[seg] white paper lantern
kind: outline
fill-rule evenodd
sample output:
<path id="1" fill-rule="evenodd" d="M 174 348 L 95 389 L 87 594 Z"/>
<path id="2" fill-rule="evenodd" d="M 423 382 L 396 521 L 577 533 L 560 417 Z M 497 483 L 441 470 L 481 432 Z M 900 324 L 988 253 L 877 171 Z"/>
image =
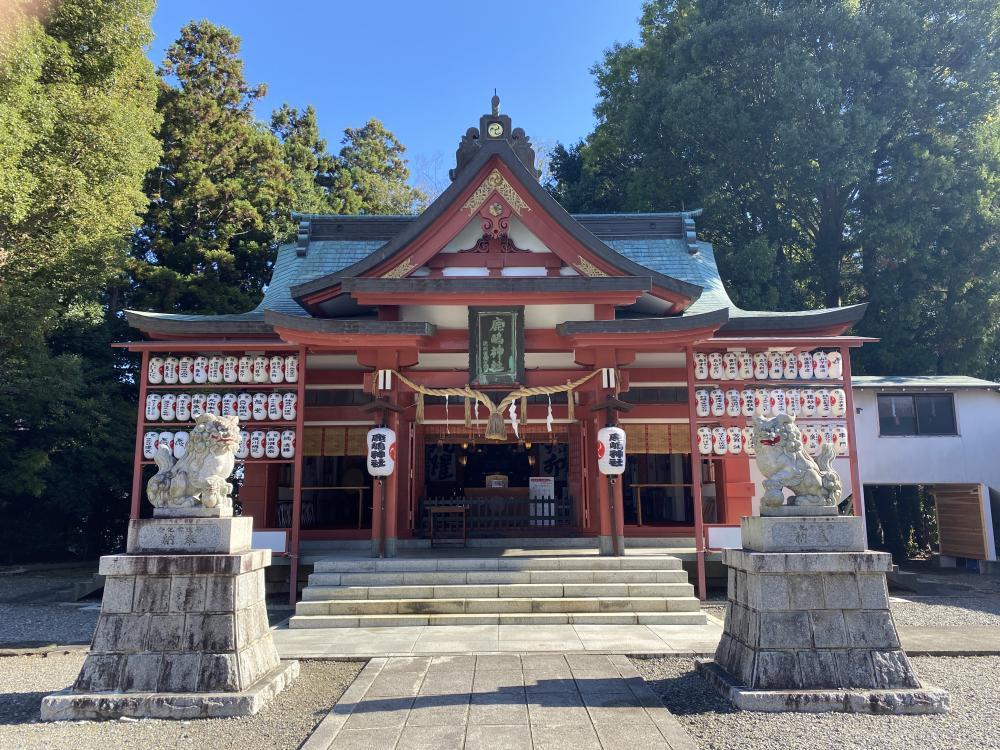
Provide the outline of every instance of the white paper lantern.
<path id="1" fill-rule="evenodd" d="M 147 394 L 145 406 L 145 417 L 146 421 L 158 421 L 161 416 L 161 406 L 162 398 L 160 394 Z"/>
<path id="2" fill-rule="evenodd" d="M 222 395 L 217 393 L 211 393 L 206 396 L 205 413 L 215 416 L 221 416 Z"/>
<path id="3" fill-rule="evenodd" d="M 159 432 L 145 432 L 143 439 L 143 458 L 149 460 L 153 459 L 156 453 Z"/>
<path id="4" fill-rule="evenodd" d="M 801 352 L 797 355 L 798 361 L 798 374 L 801 379 L 812 379 L 814 374 L 813 369 L 813 360 L 811 352 Z"/>
<path id="5" fill-rule="evenodd" d="M 282 418 L 286 421 L 295 421 L 297 414 L 297 394 L 293 392 L 286 392 L 282 398 Z"/>
<path id="6" fill-rule="evenodd" d="M 841 353 L 834 351 L 827 354 L 829 379 L 841 379 L 843 376 L 843 359 Z"/>
<path id="7" fill-rule="evenodd" d="M 742 430 L 742 438 L 743 448 L 746 454 L 750 456 L 755 456 L 755 450 L 753 447 L 753 428 L 749 427 L 744 427 Z"/>
<path id="8" fill-rule="evenodd" d="M 755 390 L 755 409 L 757 414 L 767 417 L 771 415 L 770 394 L 769 389 L 759 388 Z"/>
<path id="9" fill-rule="evenodd" d="M 161 447 L 165 447 L 168 451 L 173 452 L 174 432 L 165 431 L 164 432 L 160 432 L 157 438 L 157 443 L 156 447 L 158 452 Z"/>
<path id="10" fill-rule="evenodd" d="M 280 455 L 280 432 L 275 430 L 268 430 L 265 435 L 265 456 L 270 459 L 277 459 Z"/>
<path id="11" fill-rule="evenodd" d="M 163 374 L 163 382 L 167 384 L 176 384 L 178 381 L 178 373 L 179 361 L 177 357 L 169 356 L 164 359 Z"/>
<path id="12" fill-rule="evenodd" d="M 223 359 L 222 372 L 223 381 L 227 383 L 234 383 L 238 382 L 238 376 L 239 358 L 230 354 Z"/>
<path id="13" fill-rule="evenodd" d="M 191 402 L 190 409 L 191 419 L 193 420 L 202 414 L 205 413 L 207 400 L 207 395 L 203 393 L 196 393 L 191 395 Z"/>
<path id="14" fill-rule="evenodd" d="M 740 391 L 736 389 L 729 389 L 725 392 L 726 408 L 726 415 L 732 417 L 737 417 L 741 415 Z"/>
<path id="15" fill-rule="evenodd" d="M 701 352 L 697 352 L 693 354 L 694 372 L 695 378 L 699 380 L 705 380 L 709 377 L 708 355 Z"/>
<path id="16" fill-rule="evenodd" d="M 282 458 L 290 459 L 294 457 L 295 453 L 295 432 L 292 430 L 285 430 L 281 432 L 280 445 L 280 453 Z"/>
<path id="17" fill-rule="evenodd" d="M 744 351 L 737 353 L 739 379 L 746 380 L 752 379 L 754 375 L 754 367 L 752 355 L 749 352 Z"/>
<path id="18" fill-rule="evenodd" d="M 220 356 L 216 355 L 209 358 L 207 373 L 207 380 L 211 383 L 218 383 L 223 382 L 223 373 L 222 371 L 224 359 Z"/>
<path id="19" fill-rule="evenodd" d="M 777 380 L 782 378 L 784 370 L 784 356 L 779 352 L 770 352 L 768 355 L 768 361 L 769 365 L 768 374 L 769 379 Z"/>
<path id="20" fill-rule="evenodd" d="M 817 416 L 817 406 L 815 390 L 811 388 L 807 388 L 800 391 L 799 395 L 800 409 L 801 415 L 808 418 Z"/>
<path id="21" fill-rule="evenodd" d="M 180 431 L 175 433 L 174 438 L 173 453 L 175 458 L 178 459 L 182 458 L 186 454 L 189 438 L 189 434 L 185 431 Z"/>
<path id="22" fill-rule="evenodd" d="M 771 389 L 769 396 L 769 400 L 771 413 L 775 415 L 784 414 L 787 412 L 787 404 L 784 390 L 780 389 Z"/>
<path id="23" fill-rule="evenodd" d="M 285 373 L 285 360 L 283 356 L 275 355 L 270 358 L 268 371 L 269 379 L 272 384 L 281 383 L 284 381 Z"/>
<path id="24" fill-rule="evenodd" d="M 846 394 L 844 389 L 837 388 L 830 390 L 830 396 L 831 414 L 835 417 L 844 417 L 847 411 L 846 400 Z"/>
<path id="25" fill-rule="evenodd" d="M 174 421 L 176 418 L 176 394 L 168 393 L 162 396 L 161 405 L 161 419 L 164 421 Z"/>
<path id="26" fill-rule="evenodd" d="M 293 383 L 297 382 L 298 378 L 298 370 L 299 362 L 298 355 L 289 355 L 285 357 L 284 369 L 285 367 L 285 378 L 286 382 Z"/>
<path id="27" fill-rule="evenodd" d="M 734 352 L 726 352 L 723 356 L 723 380 L 736 380 L 740 378 L 739 369 L 739 364 L 738 355 Z"/>
<path id="28" fill-rule="evenodd" d="M 163 381 L 164 359 L 160 357 L 151 357 L 148 362 L 147 379 L 150 384 L 161 384 Z"/>
<path id="29" fill-rule="evenodd" d="M 742 416 L 749 417 L 753 416 L 756 412 L 756 405 L 755 390 L 751 388 L 745 388 L 741 393 L 740 397 L 741 411 Z"/>
<path id="30" fill-rule="evenodd" d="M 252 420 L 252 411 L 253 397 L 250 393 L 242 392 L 237 397 L 237 415 L 240 421 L 244 422 Z"/>
<path id="31" fill-rule="evenodd" d="M 837 424 L 834 429 L 834 438 L 835 446 L 838 455 L 843 456 L 847 455 L 849 450 L 848 437 L 848 433 L 846 425 L 842 424 Z"/>
<path id="32" fill-rule="evenodd" d="M 710 455 L 712 452 L 712 432 L 710 428 L 705 426 L 697 428 L 698 450 L 701 455 Z"/>
<path id="33" fill-rule="evenodd" d="M 270 393 L 267 397 L 267 418 L 271 421 L 276 421 L 282 419 L 282 394 L 278 393 Z"/>
<path id="34" fill-rule="evenodd" d="M 788 414 L 797 418 L 801 413 L 801 405 L 799 395 L 797 389 L 786 389 L 785 391 L 786 409 Z"/>
<path id="35" fill-rule="evenodd" d="M 813 363 L 814 377 L 817 379 L 829 379 L 829 357 L 827 353 L 823 351 L 818 351 L 813 354 Z"/>
<path id="36" fill-rule="evenodd" d="M 199 384 L 207 383 L 209 359 L 205 355 L 200 355 L 194 358 L 192 369 L 193 382 Z"/>
<path id="37" fill-rule="evenodd" d="M 240 432 L 240 440 L 235 455 L 236 459 L 245 459 L 249 455 L 250 447 L 250 433 L 244 430 Z"/>
<path id="38" fill-rule="evenodd" d="M 258 355 L 253 358 L 252 374 L 253 376 L 253 383 L 262 384 L 269 382 L 268 365 L 268 358 L 263 355 Z"/>
<path id="39" fill-rule="evenodd" d="M 178 362 L 178 381 L 182 384 L 189 384 L 193 382 L 194 375 L 193 370 L 194 361 L 192 357 L 188 356 L 182 356 Z"/>
<path id="40" fill-rule="evenodd" d="M 263 458 L 265 454 L 265 432 L 258 430 L 250 432 L 249 451 L 251 458 L 258 459 Z"/>
<path id="41" fill-rule="evenodd" d="M 713 416 L 725 416 L 726 405 L 725 392 L 717 388 L 710 391 L 710 401 L 711 411 Z"/>
<path id="42" fill-rule="evenodd" d="M 769 359 L 767 354 L 763 352 L 758 352 L 753 354 L 753 372 L 755 379 L 762 380 L 768 379 L 769 371 Z"/>
<path id="43" fill-rule="evenodd" d="M 784 364 L 783 367 L 783 377 L 786 379 L 793 380 L 797 378 L 798 370 L 797 363 L 798 363 L 796 354 L 792 352 L 788 352 L 783 355 Z"/>
<path id="44" fill-rule="evenodd" d="M 622 474 L 625 470 L 626 452 L 626 435 L 624 430 L 618 427 L 605 427 L 598 430 L 597 439 L 597 448 L 598 466 L 601 473 L 605 475 L 613 476 Z"/>
<path id="45" fill-rule="evenodd" d="M 696 403 L 696 415 L 699 417 L 708 417 L 710 413 L 710 395 L 708 389 L 698 389 L 695 391 Z"/>
<path id="46" fill-rule="evenodd" d="M 263 392 L 256 392 L 252 398 L 252 418 L 256 421 L 262 421 L 267 419 L 267 394 Z"/>
<path id="47" fill-rule="evenodd" d="M 712 429 L 712 440 L 713 452 L 717 455 L 723 455 L 727 453 L 726 428 L 722 427 L 716 427 Z"/>
<path id="48" fill-rule="evenodd" d="M 731 454 L 739 454 L 743 452 L 742 438 L 743 434 L 741 428 L 735 426 L 727 428 L 726 439 L 728 452 Z"/>
<path id="49" fill-rule="evenodd" d="M 247 355 L 244 355 L 238 359 L 238 368 L 237 370 L 238 382 L 243 383 L 253 383 L 253 358 Z"/>
<path id="50" fill-rule="evenodd" d="M 829 389 L 822 388 L 815 391 L 815 395 L 817 406 L 817 416 L 825 418 L 832 416 L 832 408 L 831 393 Z"/>
<path id="51" fill-rule="evenodd" d="M 708 359 L 709 377 L 713 380 L 719 381 L 725 378 L 725 373 L 723 365 L 723 355 L 719 352 L 713 352 L 708 355 Z"/>
<path id="52" fill-rule="evenodd" d="M 374 427 L 367 433 L 367 468 L 370 475 L 374 477 L 384 477 L 389 476 L 394 472 L 396 455 L 396 432 L 388 427 Z"/>

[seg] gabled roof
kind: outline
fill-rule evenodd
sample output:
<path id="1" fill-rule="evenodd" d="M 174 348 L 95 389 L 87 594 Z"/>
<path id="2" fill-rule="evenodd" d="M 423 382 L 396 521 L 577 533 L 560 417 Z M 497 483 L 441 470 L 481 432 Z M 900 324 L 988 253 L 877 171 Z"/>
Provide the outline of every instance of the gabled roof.
<path id="1" fill-rule="evenodd" d="M 380 248 L 366 257 L 338 271 L 292 287 L 291 294 L 301 304 L 308 296 L 340 284 L 341 279 L 359 276 L 369 273 L 399 255 L 447 212 L 455 210 L 458 199 L 471 188 L 490 162 L 498 158 L 511 173 L 519 185 L 557 225 L 591 253 L 628 276 L 649 276 L 655 285 L 677 293 L 693 301 L 700 296 L 702 289 L 697 285 L 641 266 L 603 242 L 572 216 L 537 182 L 504 139 L 484 143 L 473 159 L 461 170 L 448 188 L 416 219 L 406 224 Z"/>

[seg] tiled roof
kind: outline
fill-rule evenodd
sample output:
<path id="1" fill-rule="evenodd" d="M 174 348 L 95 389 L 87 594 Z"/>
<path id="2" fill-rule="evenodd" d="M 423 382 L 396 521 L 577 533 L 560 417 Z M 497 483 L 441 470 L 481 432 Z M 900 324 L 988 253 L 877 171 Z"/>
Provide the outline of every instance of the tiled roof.
<path id="1" fill-rule="evenodd" d="M 682 237 L 677 229 L 683 217 L 691 224 L 690 215 L 645 213 L 616 215 L 573 215 L 574 219 L 595 231 L 606 246 L 631 261 L 653 272 L 702 288 L 702 293 L 684 313 L 694 315 L 725 309 L 729 311 L 728 330 L 766 329 L 786 324 L 791 328 L 805 328 L 835 319 L 858 319 L 863 312 L 863 307 L 787 312 L 748 311 L 737 307 L 730 298 L 721 280 L 712 245 Z M 255 309 L 242 314 L 213 316 L 142 313 L 129 315 L 133 324 L 143 321 L 160 325 L 203 324 L 207 331 L 213 323 L 231 327 L 243 322 L 265 327 L 263 312 L 267 310 L 305 317 L 310 315 L 291 297 L 291 288 L 335 273 L 364 259 L 386 244 L 389 238 L 375 235 L 390 235 L 407 225 L 406 217 L 389 217 L 393 221 L 361 221 L 362 217 L 332 217 L 307 217 L 328 227 L 314 233 L 305 243 L 283 245 L 279 248 L 272 278 L 260 303 Z M 363 236 L 332 240 L 326 238 L 332 233 L 356 234 L 358 225 Z"/>

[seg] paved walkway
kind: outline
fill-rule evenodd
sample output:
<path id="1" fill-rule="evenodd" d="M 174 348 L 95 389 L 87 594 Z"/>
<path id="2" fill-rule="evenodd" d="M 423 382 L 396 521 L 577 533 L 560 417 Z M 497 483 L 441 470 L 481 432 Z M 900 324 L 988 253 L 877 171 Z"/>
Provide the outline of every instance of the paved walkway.
<path id="1" fill-rule="evenodd" d="M 710 654 L 714 652 L 722 633 L 722 625 L 710 618 L 707 625 L 487 625 L 298 629 L 278 628 L 272 631 L 275 644 L 282 658 L 372 657 L 426 654 L 518 652 L 590 652 L 632 654 Z"/>
<path id="2" fill-rule="evenodd" d="M 472 656 L 401 657 L 372 659 L 301 750 L 597 750 L 614 748 L 688 750 L 697 748 L 675 718 L 666 710 L 625 656 L 586 654 L 553 654 L 533 655 L 503 654 Z"/>

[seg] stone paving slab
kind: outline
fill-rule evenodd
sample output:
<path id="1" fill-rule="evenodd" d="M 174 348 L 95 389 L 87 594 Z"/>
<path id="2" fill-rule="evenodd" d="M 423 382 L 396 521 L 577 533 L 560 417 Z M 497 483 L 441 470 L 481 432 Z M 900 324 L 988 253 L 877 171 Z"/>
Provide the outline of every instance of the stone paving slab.
<path id="1" fill-rule="evenodd" d="M 272 631 L 273 640 L 281 658 L 348 658 L 438 654 L 582 652 L 657 655 L 709 655 L 714 653 L 722 632 L 719 622 L 711 620 L 705 625 L 476 625 L 323 629 L 291 629 L 279 627 Z"/>
<path id="2" fill-rule="evenodd" d="M 272 630 L 273 640 L 281 659 L 378 657 L 417 654 L 532 653 L 561 653 L 584 652 L 644 655 L 714 655 L 722 630 L 717 619 L 711 617 L 705 626 L 675 625 L 537 625 L 385 627 L 378 628 L 295 630 L 279 627 Z M 980 626 L 919 627 L 899 625 L 898 632 L 903 649 L 912 655 L 937 655 L 960 656 L 1000 654 L 1000 628 Z"/>
<path id="3" fill-rule="evenodd" d="M 352 748 L 385 748 L 389 750 L 476 750 L 541 749 L 604 750 L 627 747 L 669 750 L 696 750 L 696 745 L 648 687 L 625 655 L 579 653 L 575 654 L 489 654 L 474 656 L 430 656 L 373 658 L 303 746 L 301 750 L 348 750 Z M 453 692 L 440 692 L 440 685 L 455 685 Z"/>

